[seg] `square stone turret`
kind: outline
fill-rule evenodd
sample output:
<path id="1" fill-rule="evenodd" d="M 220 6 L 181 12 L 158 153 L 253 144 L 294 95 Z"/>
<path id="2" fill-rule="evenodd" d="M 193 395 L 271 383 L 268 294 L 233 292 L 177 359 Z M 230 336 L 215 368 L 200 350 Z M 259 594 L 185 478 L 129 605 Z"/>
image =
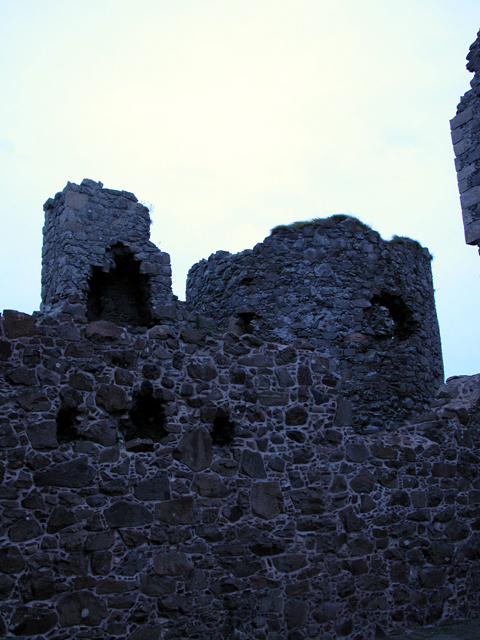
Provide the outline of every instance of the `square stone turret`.
<path id="1" fill-rule="evenodd" d="M 89 321 L 106 320 L 129 326 L 152 326 L 165 312 L 165 307 L 171 307 L 176 299 L 172 294 L 170 256 L 157 248 L 150 240 L 150 217 L 148 208 L 143 206 L 132 193 L 102 188 L 102 183 L 86 179 L 79 186 L 69 182 L 63 191 L 44 204 L 45 218 L 42 264 L 42 313 L 49 315 L 67 313 Z"/>

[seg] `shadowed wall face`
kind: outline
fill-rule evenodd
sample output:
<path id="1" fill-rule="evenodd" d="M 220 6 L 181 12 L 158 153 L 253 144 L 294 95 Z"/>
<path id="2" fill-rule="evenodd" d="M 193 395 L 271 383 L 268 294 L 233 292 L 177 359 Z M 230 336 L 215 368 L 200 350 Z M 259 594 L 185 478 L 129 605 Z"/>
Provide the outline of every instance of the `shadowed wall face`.
<path id="1" fill-rule="evenodd" d="M 131 252 L 121 245 L 117 245 L 105 253 L 111 270 L 106 272 L 99 267 L 94 267 L 89 281 L 87 303 L 87 317 L 88 321 L 101 320 L 107 320 L 122 325 L 151 327 L 152 323 L 150 304 L 150 289 L 148 276 L 140 273 L 139 262 L 135 260 Z"/>

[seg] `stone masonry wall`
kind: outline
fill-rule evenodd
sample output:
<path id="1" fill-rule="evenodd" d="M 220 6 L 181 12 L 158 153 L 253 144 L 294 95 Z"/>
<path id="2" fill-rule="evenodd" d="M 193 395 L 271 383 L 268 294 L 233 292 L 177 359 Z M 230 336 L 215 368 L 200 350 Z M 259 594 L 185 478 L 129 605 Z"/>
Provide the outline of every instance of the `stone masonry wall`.
<path id="1" fill-rule="evenodd" d="M 450 121 L 452 138 L 456 158 L 455 163 L 457 173 L 466 243 L 474 245 L 480 245 L 480 31 L 477 39 L 471 46 L 467 58 L 468 62 L 467 69 L 475 74 L 471 82 L 471 89 L 462 97 L 457 109 L 457 115 Z"/>
<path id="2" fill-rule="evenodd" d="M 362 432 L 395 427 L 416 412 L 420 413 L 443 381 L 443 369 L 440 340 L 434 300 L 430 254 L 415 241 L 398 237 L 385 242 L 379 234 L 354 218 L 340 215 L 274 229 L 271 235 L 252 249 L 233 255 L 221 251 L 192 266 L 187 279 L 187 304 L 212 317 L 222 326 L 241 333 L 246 328 L 261 339 L 290 344 L 306 341 L 325 357 L 337 360 L 336 371 L 340 376 L 346 420 Z"/>
<path id="3" fill-rule="evenodd" d="M 44 204 L 45 216 L 42 275 L 42 311 L 51 315 L 64 311 L 86 317 L 90 281 L 95 269 L 106 274 L 114 271 L 116 254 L 121 250 L 131 258 L 131 264 L 126 264 L 128 272 L 137 265 L 139 282 L 134 282 L 131 289 L 139 291 L 142 277 L 145 284 L 145 301 L 149 324 L 165 315 L 165 308 L 174 303 L 171 287 L 170 255 L 160 251 L 150 240 L 150 216 L 147 208 L 139 203 L 132 193 L 102 188 L 102 184 L 86 179 L 79 185 L 68 183 L 64 190 Z"/>
<path id="4" fill-rule="evenodd" d="M 153 640 L 162 638 L 291 640 L 343 638 L 369 640 L 395 630 L 478 616 L 480 609 L 480 414 L 480 376 L 451 379 L 442 387 L 430 410 L 399 430 L 360 436 L 351 427 L 338 425 L 339 402 L 338 379 L 329 359 L 306 341 L 284 346 L 251 335 L 196 328 L 193 313 L 188 323 L 132 331 L 105 320 L 90 322 L 66 315 L 33 317 L 7 310 L 0 321 L 0 544 L 0 636 L 11 637 Z"/>

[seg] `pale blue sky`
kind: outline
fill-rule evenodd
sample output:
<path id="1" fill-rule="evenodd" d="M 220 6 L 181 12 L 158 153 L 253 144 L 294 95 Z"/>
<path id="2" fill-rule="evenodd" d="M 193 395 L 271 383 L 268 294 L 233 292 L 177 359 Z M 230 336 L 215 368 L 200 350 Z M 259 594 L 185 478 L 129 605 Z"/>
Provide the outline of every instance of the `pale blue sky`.
<path id="1" fill-rule="evenodd" d="M 0 0 L 0 307 L 30 312 L 39 308 L 43 202 L 65 186 L 66 181 L 79 182 L 85 177 L 102 181 L 106 187 L 133 191 L 140 200 L 153 206 L 152 240 L 172 256 L 175 292 L 183 299 L 187 268 L 220 248 L 234 252 L 256 245 L 277 224 L 344 212 L 355 215 L 388 238 L 394 234 L 414 237 L 434 253 L 434 276 L 447 375 L 479 373 L 480 260 L 475 249 L 465 246 L 448 123 L 461 96 L 469 87 L 470 75 L 465 69 L 465 57 L 480 25 L 479 0 L 70 0 Z"/>

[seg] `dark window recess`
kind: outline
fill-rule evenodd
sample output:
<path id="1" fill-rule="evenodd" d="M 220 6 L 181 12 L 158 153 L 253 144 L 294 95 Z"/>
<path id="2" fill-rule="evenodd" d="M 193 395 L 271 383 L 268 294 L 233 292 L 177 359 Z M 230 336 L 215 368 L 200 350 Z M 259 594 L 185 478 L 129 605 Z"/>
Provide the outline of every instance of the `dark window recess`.
<path id="1" fill-rule="evenodd" d="M 247 333 L 253 333 L 252 322 L 256 316 L 256 314 L 252 312 L 237 313 L 238 321 L 238 325 Z"/>
<path id="2" fill-rule="evenodd" d="M 408 338 L 415 332 L 418 327 L 418 322 L 414 319 L 412 311 L 404 302 L 401 297 L 385 292 L 374 296 L 371 300 L 371 308 L 366 310 L 367 321 L 370 327 L 373 331 L 377 339 L 392 340 L 395 338 L 399 340 L 404 340 Z"/>
<path id="3" fill-rule="evenodd" d="M 67 443 L 84 439 L 79 435 L 78 428 L 78 417 L 79 413 L 77 409 L 73 408 L 61 408 L 58 413 L 56 418 L 57 434 L 57 440 L 59 444 Z"/>
<path id="4" fill-rule="evenodd" d="M 152 320 L 149 307 L 150 289 L 147 275 L 140 273 L 139 262 L 135 260 L 130 250 L 119 243 L 107 252 L 110 268 L 107 273 L 99 267 L 94 267 L 90 278 L 87 299 L 87 317 L 88 321 L 107 320 L 123 325 L 152 327 Z"/>
<path id="5" fill-rule="evenodd" d="M 220 446 L 224 446 L 231 443 L 234 438 L 235 425 L 229 419 L 228 415 L 222 411 L 219 411 L 216 418 L 214 419 L 213 426 L 211 430 L 212 444 Z"/>
<path id="6" fill-rule="evenodd" d="M 155 442 L 159 442 L 165 438 L 168 434 L 165 429 L 166 419 L 163 401 L 153 396 L 151 390 L 148 391 L 143 390 L 134 394 L 132 407 L 129 413 L 129 418 L 121 421 L 120 428 L 124 436 L 126 441 L 137 439 L 149 439 Z"/>

